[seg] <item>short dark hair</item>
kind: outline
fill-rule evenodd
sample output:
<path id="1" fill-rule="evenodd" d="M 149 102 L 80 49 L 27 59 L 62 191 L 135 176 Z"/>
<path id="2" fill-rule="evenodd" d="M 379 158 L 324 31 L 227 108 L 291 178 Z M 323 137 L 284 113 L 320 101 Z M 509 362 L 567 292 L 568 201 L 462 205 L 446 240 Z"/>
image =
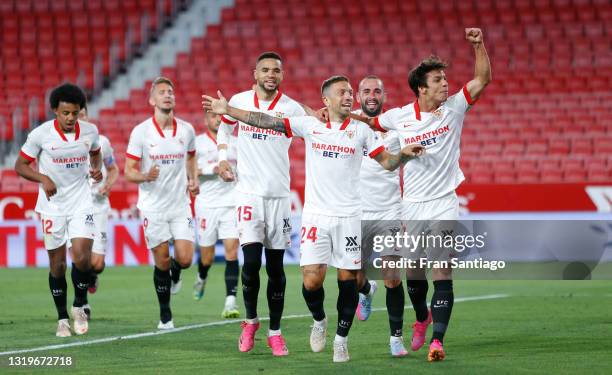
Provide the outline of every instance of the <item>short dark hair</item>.
<path id="1" fill-rule="evenodd" d="M 410 71 L 408 79 L 410 87 L 417 97 L 419 97 L 419 87 L 427 87 L 427 79 L 426 74 L 434 70 L 438 70 L 447 68 L 447 63 L 443 61 L 435 55 L 431 55 Z"/>
<path id="2" fill-rule="evenodd" d="M 260 62 L 261 60 L 266 59 L 274 59 L 278 60 L 282 62 L 282 58 L 281 57 L 278 53 L 272 51 L 268 51 L 259 55 L 256 61 L 256 64 Z"/>
<path id="3" fill-rule="evenodd" d="M 86 98 L 85 94 L 81 88 L 73 84 L 69 83 L 65 83 L 61 85 L 54 88 L 51 93 L 49 99 L 50 107 L 54 110 L 58 108 L 60 102 L 75 104 L 79 105 L 82 110 L 86 105 Z"/>
<path id="4" fill-rule="evenodd" d="M 349 82 L 349 80 L 346 76 L 340 75 L 336 75 L 327 79 L 322 83 L 321 90 L 321 95 L 325 96 L 325 91 L 332 85 L 335 83 L 340 82 Z"/>
<path id="5" fill-rule="evenodd" d="M 359 83 L 358 88 L 360 91 L 361 87 L 361 86 L 365 80 L 370 79 L 378 80 L 380 82 L 384 92 L 384 84 L 381 78 L 373 74 L 371 74 L 362 78 L 360 82 Z"/>

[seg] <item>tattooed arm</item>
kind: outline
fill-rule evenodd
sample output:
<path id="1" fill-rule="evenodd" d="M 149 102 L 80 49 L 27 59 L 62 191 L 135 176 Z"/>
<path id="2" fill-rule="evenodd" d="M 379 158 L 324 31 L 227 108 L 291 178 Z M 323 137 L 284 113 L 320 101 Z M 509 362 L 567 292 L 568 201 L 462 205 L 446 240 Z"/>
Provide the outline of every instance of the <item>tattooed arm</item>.
<path id="1" fill-rule="evenodd" d="M 278 118 L 259 112 L 252 112 L 243 110 L 230 106 L 219 90 L 217 93 L 219 97 L 218 99 L 205 95 L 202 96 L 202 104 L 205 111 L 210 111 L 217 114 L 230 116 L 239 121 L 259 128 L 270 129 L 286 134 L 285 124 L 282 118 Z"/>

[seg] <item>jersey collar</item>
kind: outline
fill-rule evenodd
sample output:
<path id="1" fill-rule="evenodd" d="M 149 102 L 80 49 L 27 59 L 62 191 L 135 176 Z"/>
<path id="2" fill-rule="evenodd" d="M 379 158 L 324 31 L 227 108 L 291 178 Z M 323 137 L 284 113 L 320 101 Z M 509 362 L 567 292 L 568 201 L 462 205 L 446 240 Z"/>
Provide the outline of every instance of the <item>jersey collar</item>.
<path id="1" fill-rule="evenodd" d="M 206 134 L 216 145 L 217 143 L 217 142 L 215 138 L 212 134 L 209 129 L 207 129 Z"/>
<path id="2" fill-rule="evenodd" d="M 351 120 L 350 116 L 349 118 L 348 116 L 343 122 L 341 125 L 339 130 L 342 131 L 346 129 L 349 124 Z M 329 120 L 327 121 L 326 127 L 329 129 L 331 129 L 331 124 Z"/>
<path id="3" fill-rule="evenodd" d="M 56 118 L 56 120 L 54 120 L 54 127 L 56 131 L 57 131 L 63 141 L 68 142 L 68 140 L 65 135 L 59 124 L 59 123 Z M 80 133 L 80 126 L 78 121 L 76 121 L 75 126 L 75 141 L 79 139 Z"/>
<path id="4" fill-rule="evenodd" d="M 418 102 L 418 100 L 417 99 L 414 103 L 414 108 L 416 119 L 419 121 L 421 121 L 421 113 L 420 108 Z"/>
<path id="5" fill-rule="evenodd" d="M 280 99 L 282 95 L 281 91 L 279 89 L 277 93 L 277 94 L 270 104 L 267 110 L 269 111 L 274 109 L 274 108 Z M 259 102 L 259 100 L 257 96 L 257 94 L 254 90 L 254 104 L 257 109 L 260 109 Z"/>
<path id="6" fill-rule="evenodd" d="M 157 122 L 155 118 L 155 116 L 153 116 L 152 119 L 154 125 L 156 129 L 162 138 L 165 138 L 165 136 L 161 128 Z M 173 132 L 172 137 L 174 137 L 176 136 L 177 128 L 177 122 L 175 118 L 172 119 L 173 123 Z"/>

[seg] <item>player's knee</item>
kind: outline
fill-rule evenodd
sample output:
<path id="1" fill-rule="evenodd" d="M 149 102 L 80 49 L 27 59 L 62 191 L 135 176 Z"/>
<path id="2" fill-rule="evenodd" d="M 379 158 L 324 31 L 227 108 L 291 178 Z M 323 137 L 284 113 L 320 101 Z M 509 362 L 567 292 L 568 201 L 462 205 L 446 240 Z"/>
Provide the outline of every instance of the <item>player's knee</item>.
<path id="1" fill-rule="evenodd" d="M 261 268 L 261 258 L 254 257 L 248 256 L 247 257 L 245 253 L 245 256 L 243 264 L 243 270 L 244 272 L 253 273 L 258 273 Z"/>
<path id="2" fill-rule="evenodd" d="M 101 259 L 97 259 L 93 261 L 92 262 L 92 268 L 95 273 L 99 274 L 103 272 L 105 268 L 105 263 L 103 258 Z"/>
<path id="3" fill-rule="evenodd" d="M 72 261 L 77 268 L 82 271 L 84 271 L 88 270 L 92 268 L 91 261 L 91 257 L 83 252 L 73 252 L 73 257 Z"/>
<path id="4" fill-rule="evenodd" d="M 316 278 L 312 277 L 307 277 L 309 278 L 304 278 L 303 283 L 305 289 L 309 291 L 315 291 L 319 289 L 323 286 L 323 280 L 321 279 Z"/>
<path id="5" fill-rule="evenodd" d="M 234 249 L 226 251 L 225 255 L 225 259 L 228 261 L 233 261 L 237 260 L 237 249 Z"/>
<path id="6" fill-rule="evenodd" d="M 433 280 L 437 281 L 438 280 L 451 280 L 452 278 L 452 270 L 449 266 L 449 268 L 434 268 L 432 271 L 432 276 Z"/>
<path id="7" fill-rule="evenodd" d="M 394 288 L 398 287 L 401 283 L 401 280 L 397 279 L 398 280 L 392 279 L 389 280 L 385 279 L 384 282 L 385 287 L 390 288 Z"/>
<path id="8" fill-rule="evenodd" d="M 285 278 L 285 274 L 283 264 L 276 264 L 266 263 L 266 270 L 267 274 L 270 279 L 283 279 Z"/>
<path id="9" fill-rule="evenodd" d="M 426 278 L 426 273 L 424 269 L 418 268 L 414 268 L 416 269 L 408 269 L 406 272 L 406 278 L 409 280 L 425 280 Z M 435 272 L 435 268 L 434 270 L 431 272 Z"/>
<path id="10" fill-rule="evenodd" d="M 60 278 L 65 275 L 66 269 L 66 261 L 64 260 L 62 261 L 51 262 L 50 267 L 50 272 L 54 278 Z"/>
<path id="11" fill-rule="evenodd" d="M 190 267 L 193 260 L 187 257 L 182 257 L 175 260 L 177 261 L 177 262 L 182 269 L 186 269 Z"/>
<path id="12" fill-rule="evenodd" d="M 171 260 L 170 256 L 164 256 L 166 257 L 158 256 L 156 257 L 155 258 L 155 266 L 160 269 L 160 270 L 165 271 L 169 270 L 171 265 Z"/>

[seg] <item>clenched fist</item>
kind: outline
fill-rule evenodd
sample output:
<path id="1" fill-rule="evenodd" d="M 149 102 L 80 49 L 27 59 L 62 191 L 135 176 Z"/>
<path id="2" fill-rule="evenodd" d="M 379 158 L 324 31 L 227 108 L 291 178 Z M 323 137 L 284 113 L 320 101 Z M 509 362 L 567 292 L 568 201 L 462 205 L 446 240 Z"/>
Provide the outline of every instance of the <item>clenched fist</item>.
<path id="1" fill-rule="evenodd" d="M 483 34 L 480 28 L 465 28 L 465 38 L 473 44 L 478 44 L 483 42 Z"/>

